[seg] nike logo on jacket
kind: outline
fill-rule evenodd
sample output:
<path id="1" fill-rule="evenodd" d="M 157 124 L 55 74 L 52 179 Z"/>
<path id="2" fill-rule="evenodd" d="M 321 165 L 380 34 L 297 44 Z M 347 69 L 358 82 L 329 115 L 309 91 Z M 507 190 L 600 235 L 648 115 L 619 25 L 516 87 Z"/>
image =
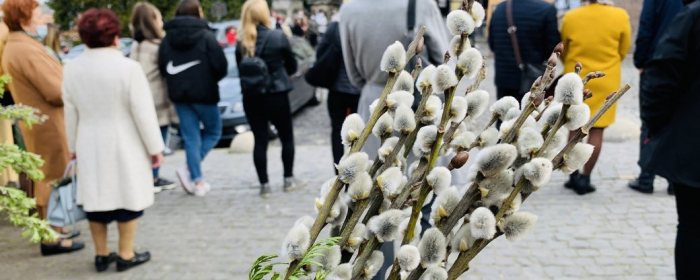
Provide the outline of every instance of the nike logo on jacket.
<path id="1" fill-rule="evenodd" d="M 167 73 L 171 75 L 176 75 L 192 67 L 201 63 L 201 61 L 200 60 L 197 60 L 193 61 L 176 66 L 175 67 L 173 61 L 171 61 L 167 64 L 166 69 Z"/>

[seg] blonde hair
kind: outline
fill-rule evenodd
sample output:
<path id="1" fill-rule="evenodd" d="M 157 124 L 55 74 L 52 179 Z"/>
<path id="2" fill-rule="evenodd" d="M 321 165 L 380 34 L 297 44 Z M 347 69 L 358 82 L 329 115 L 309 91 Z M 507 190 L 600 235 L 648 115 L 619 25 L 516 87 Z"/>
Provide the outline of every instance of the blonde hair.
<path id="1" fill-rule="evenodd" d="M 44 44 L 58 54 L 61 50 L 60 41 L 60 31 L 58 25 L 54 24 L 48 24 L 47 27 L 47 33 L 44 39 Z"/>
<path id="2" fill-rule="evenodd" d="M 261 24 L 269 28 L 271 27 L 269 4 L 264 0 L 247 0 L 243 6 L 241 20 L 241 41 L 242 53 L 251 56 L 255 56 L 255 49 L 257 38 L 257 31 L 256 29 L 257 25 Z"/>

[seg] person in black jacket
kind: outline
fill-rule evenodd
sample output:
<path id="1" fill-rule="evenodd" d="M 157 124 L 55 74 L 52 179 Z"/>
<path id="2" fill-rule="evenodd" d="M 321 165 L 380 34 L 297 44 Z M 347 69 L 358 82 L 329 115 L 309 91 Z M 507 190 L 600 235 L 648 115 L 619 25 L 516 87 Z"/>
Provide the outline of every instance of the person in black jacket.
<path id="1" fill-rule="evenodd" d="M 648 162 L 644 163 L 644 167 L 653 172 L 666 178 L 674 184 L 678 211 L 678 226 L 675 253 L 676 275 L 678 280 L 700 279 L 700 270 L 696 269 L 700 261 L 700 210 L 697 206 L 700 199 L 700 150 L 698 146 L 700 135 L 700 78 L 700 16 L 700 1 L 693 0 L 670 24 L 656 47 L 655 56 L 644 66 L 645 78 L 641 86 L 642 96 L 642 115 L 649 128 L 649 137 L 643 151 L 648 148 L 652 151 Z"/>
<path id="2" fill-rule="evenodd" d="M 210 190 L 210 186 L 204 179 L 201 169 L 201 161 L 218 142 L 221 135 L 221 121 L 218 103 L 220 99 L 218 82 L 227 75 L 228 64 L 223 51 L 206 21 L 202 20 L 202 8 L 198 0 L 183 0 L 178 7 L 175 18 L 165 23 L 164 27 L 166 35 L 159 49 L 158 63 L 162 76 L 166 78 L 169 97 L 174 104 L 180 121 L 179 128 L 184 141 L 187 159 L 187 168 L 180 168 L 177 173 L 183 187 L 187 193 L 203 197 Z M 200 132 L 200 122 L 204 128 Z"/>
<path id="3" fill-rule="evenodd" d="M 243 92 L 243 105 L 250 126 L 255 138 L 254 157 L 254 162 L 261 186 L 260 195 L 265 198 L 269 196 L 271 192 L 267 170 L 267 160 L 266 156 L 269 139 L 269 122 L 275 126 L 282 144 L 282 158 L 284 170 L 284 191 L 287 192 L 302 187 L 303 183 L 298 182 L 293 176 L 294 148 L 294 139 L 291 110 L 288 94 L 293 88 L 289 75 L 297 72 L 297 63 L 288 40 L 280 30 L 271 30 L 270 13 L 266 0 L 247 0 L 243 7 L 241 21 L 241 35 L 236 50 L 236 60 L 239 65 L 244 57 L 250 57 L 257 56 L 264 60 L 268 68 L 270 80 L 270 85 L 265 95 Z M 247 73 L 239 73 L 243 76 Z"/>
<path id="4" fill-rule="evenodd" d="M 535 64 L 542 63 L 548 59 L 553 49 L 560 41 L 556 13 L 556 9 L 552 4 L 539 0 L 517 0 L 512 3 L 513 22 L 517 29 L 516 35 L 523 64 Z M 520 101 L 526 92 L 520 92 L 521 72 L 516 61 L 514 49 L 508 29 L 508 23 L 506 11 L 506 0 L 495 7 L 489 26 L 489 34 L 488 43 L 495 56 L 495 82 L 497 89 L 497 95 L 499 99 L 505 96 L 512 96 Z"/>
<path id="5" fill-rule="evenodd" d="M 341 133 L 342 124 L 347 116 L 354 113 L 357 113 L 360 95 L 361 91 L 351 83 L 347 74 L 343 58 L 341 41 L 338 22 L 333 22 L 328 28 L 316 50 L 317 58 L 321 58 L 326 52 L 333 52 L 337 56 L 334 60 L 340 62 L 334 67 L 339 67 L 333 85 L 329 90 L 328 101 L 328 110 L 331 121 L 332 130 L 331 135 L 332 150 L 335 164 L 338 164 L 344 153 L 344 145 L 342 144 Z"/>
<path id="6" fill-rule="evenodd" d="M 651 58 L 654 52 L 655 47 L 664 31 L 672 19 L 682 10 L 683 6 L 682 0 L 644 0 L 644 5 L 642 10 L 634 55 L 634 64 L 640 73 L 640 85 L 645 78 L 644 71 L 645 65 Z M 649 194 L 653 193 L 653 183 L 656 175 L 643 168 L 637 179 L 632 181 L 627 185 L 631 188 L 640 192 Z M 644 145 L 644 140 L 648 135 L 648 129 L 646 124 L 642 121 L 640 140 L 640 151 Z M 640 153 L 640 162 L 646 161 L 644 153 Z M 673 193 L 673 186 L 669 184 L 668 191 L 669 195 Z"/>

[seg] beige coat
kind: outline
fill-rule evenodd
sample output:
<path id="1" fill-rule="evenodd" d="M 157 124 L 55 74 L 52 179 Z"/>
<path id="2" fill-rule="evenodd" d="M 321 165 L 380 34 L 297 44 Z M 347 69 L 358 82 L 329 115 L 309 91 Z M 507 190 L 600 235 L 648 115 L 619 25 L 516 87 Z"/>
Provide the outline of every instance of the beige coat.
<path id="1" fill-rule="evenodd" d="M 65 106 L 66 128 L 69 148 L 76 153 L 78 165 L 78 186 L 77 199 L 87 212 L 96 212 L 123 209 L 134 211 L 143 210 L 153 204 L 153 179 L 150 156 L 162 152 L 164 147 L 147 79 L 140 65 L 132 60 L 124 57 L 120 51 L 114 48 L 88 49 L 65 65 L 63 95 Z"/>
<path id="2" fill-rule="evenodd" d="M 22 123 L 20 128 L 27 150 L 40 156 L 45 161 L 42 170 L 45 176 L 44 180 L 35 185 L 36 204 L 42 207 L 47 206 L 50 190 L 48 183 L 62 177 L 65 168 L 70 158 L 67 146 L 65 130 L 61 86 L 63 78 L 61 65 L 52 54 L 48 52 L 40 42 L 22 32 L 10 32 L 1 58 L 2 72 L 11 76 L 12 82 L 8 85 L 15 103 L 34 107 L 49 118 L 45 123 L 36 125 L 31 129 Z"/>
<path id="3" fill-rule="evenodd" d="M 177 115 L 171 102 L 168 97 L 167 86 L 165 79 L 161 76 L 158 64 L 158 52 L 160 40 L 155 41 L 144 41 L 140 43 L 136 42 L 133 43 L 130 57 L 140 63 L 147 77 L 151 91 L 158 118 L 159 126 L 165 126 L 174 123 L 178 123 Z"/>

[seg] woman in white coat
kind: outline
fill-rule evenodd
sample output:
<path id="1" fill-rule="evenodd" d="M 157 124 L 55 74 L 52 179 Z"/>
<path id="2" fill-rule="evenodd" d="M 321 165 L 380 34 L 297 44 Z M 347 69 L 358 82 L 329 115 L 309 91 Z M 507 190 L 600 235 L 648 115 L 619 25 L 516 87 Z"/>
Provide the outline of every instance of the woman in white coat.
<path id="1" fill-rule="evenodd" d="M 98 271 L 106 271 L 110 263 L 117 261 L 117 270 L 122 271 L 150 260 L 149 252 L 135 253 L 133 249 L 136 221 L 154 201 L 152 168 L 160 165 L 163 159 L 162 152 L 164 147 L 148 82 L 140 64 L 123 56 L 117 48 L 121 24 L 115 14 L 108 10 L 90 9 L 79 18 L 78 27 L 81 40 L 89 47 L 84 53 L 67 64 L 64 69 L 63 94 L 68 145 L 73 157 L 78 160 L 77 187 L 77 200 L 87 213 L 96 250 L 95 265 Z M 118 254 L 111 253 L 107 247 L 107 224 L 117 220 L 120 238 Z"/>

